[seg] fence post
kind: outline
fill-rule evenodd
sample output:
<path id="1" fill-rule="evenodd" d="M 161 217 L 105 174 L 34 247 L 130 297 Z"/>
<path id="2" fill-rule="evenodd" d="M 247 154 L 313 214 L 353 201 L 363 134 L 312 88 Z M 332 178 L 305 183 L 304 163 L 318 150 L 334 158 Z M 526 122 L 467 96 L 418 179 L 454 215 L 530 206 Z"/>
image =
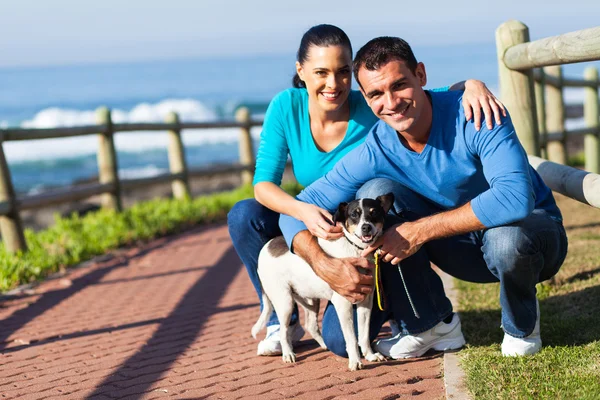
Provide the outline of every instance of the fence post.
<path id="1" fill-rule="evenodd" d="M 11 209 L 9 214 L 0 216 L 0 231 L 5 247 L 9 252 L 26 251 L 27 247 L 23 232 L 21 219 L 16 204 L 16 196 L 14 190 L 10 173 L 3 149 L 1 133 L 0 134 L 0 201 L 10 203 Z"/>
<path id="2" fill-rule="evenodd" d="M 596 133 L 590 133 L 585 135 L 584 143 L 585 155 L 585 169 L 590 172 L 596 173 L 600 173 L 600 132 L 598 131 L 600 123 L 599 98 L 599 77 L 597 68 L 591 67 L 587 67 L 584 73 L 585 79 L 594 83 L 595 87 L 585 87 L 584 115 L 586 126 L 595 129 Z"/>
<path id="3" fill-rule="evenodd" d="M 100 183 L 112 183 L 115 189 L 111 192 L 102 194 L 102 207 L 121 211 L 122 207 L 120 186 L 118 176 L 118 167 L 115 147 L 114 144 L 114 133 L 110 110 L 106 107 L 100 107 L 96 112 L 96 119 L 98 124 L 105 127 L 104 132 L 99 134 L 98 166 L 99 170 L 99 179 Z"/>
<path id="4" fill-rule="evenodd" d="M 241 127 L 239 144 L 240 162 L 243 166 L 248 166 L 251 170 L 254 165 L 254 155 L 253 144 L 250 132 L 250 114 L 249 109 L 245 107 L 241 107 L 237 111 L 235 116 L 236 120 L 245 125 Z M 250 170 L 244 170 L 241 175 L 243 184 L 251 184 L 253 180 L 253 172 Z"/>
<path id="5" fill-rule="evenodd" d="M 169 140 L 168 153 L 170 172 L 173 174 L 183 174 L 182 178 L 173 180 L 172 185 L 172 189 L 174 198 L 179 199 L 190 198 L 188 171 L 185 158 L 185 151 L 181 137 L 181 129 L 179 125 L 179 119 L 178 114 L 174 112 L 170 112 L 166 118 L 166 123 L 177 125 L 173 130 L 168 131 Z"/>
<path id="6" fill-rule="evenodd" d="M 541 145 L 540 149 L 540 153 L 542 158 L 547 158 L 547 137 L 546 120 L 545 97 L 545 75 L 543 69 L 539 68 L 539 81 L 535 81 L 535 96 L 536 100 L 537 120 L 539 131 L 539 136 Z"/>
<path id="7" fill-rule="evenodd" d="M 549 133 L 561 133 L 561 140 L 549 142 L 547 145 L 548 160 L 561 164 L 566 165 L 568 161 L 566 147 L 565 120 L 565 112 L 563 94 L 563 75 L 561 66 L 551 66 L 544 69 L 546 75 L 555 77 L 558 83 L 557 87 L 550 85 L 547 86 L 546 99 L 546 127 Z"/>
<path id="8" fill-rule="evenodd" d="M 539 156 L 540 151 L 534 93 L 533 70 L 519 71 L 511 70 L 504 64 L 504 55 L 507 49 L 518 44 L 530 42 L 528 27 L 521 22 L 514 20 L 510 20 L 499 26 L 496 31 L 496 41 L 499 70 L 499 78 L 501 93 L 501 98 L 511 115 L 515 129 L 522 144 L 528 154 Z"/>

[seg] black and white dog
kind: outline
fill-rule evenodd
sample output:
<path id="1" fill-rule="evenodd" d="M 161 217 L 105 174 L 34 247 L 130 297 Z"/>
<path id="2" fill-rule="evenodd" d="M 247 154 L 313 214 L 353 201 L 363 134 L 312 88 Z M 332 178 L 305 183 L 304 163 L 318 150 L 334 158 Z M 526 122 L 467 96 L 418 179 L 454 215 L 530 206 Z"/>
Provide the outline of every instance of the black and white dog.
<path id="1" fill-rule="evenodd" d="M 331 289 L 327 283 L 318 277 L 304 260 L 290 252 L 282 236 L 268 242 L 261 251 L 258 261 L 258 271 L 263 291 L 263 311 L 252 329 L 254 339 L 265 325 L 274 308 L 279 318 L 283 361 L 287 363 L 296 362 L 289 334 L 289 324 L 295 301 L 304 308 L 306 317 L 305 327 L 322 348 L 326 349 L 318 324 L 319 299 L 331 300 L 337 312 L 349 357 L 349 370 L 354 371 L 362 368 L 358 346 L 368 361 L 381 361 L 385 359 L 381 354 L 372 352 L 369 337 L 369 325 L 373 300 L 373 294 L 368 295 L 362 302 L 357 304 L 358 342 L 354 332 L 352 303 Z M 331 241 L 318 239 L 319 244 L 327 254 L 335 258 L 359 257 L 363 249 L 376 241 L 383 232 L 384 218 L 394 202 L 394 195 L 390 193 L 375 199 L 358 199 L 348 203 L 341 203 L 334 216 L 334 222 L 342 222 L 344 237 Z"/>

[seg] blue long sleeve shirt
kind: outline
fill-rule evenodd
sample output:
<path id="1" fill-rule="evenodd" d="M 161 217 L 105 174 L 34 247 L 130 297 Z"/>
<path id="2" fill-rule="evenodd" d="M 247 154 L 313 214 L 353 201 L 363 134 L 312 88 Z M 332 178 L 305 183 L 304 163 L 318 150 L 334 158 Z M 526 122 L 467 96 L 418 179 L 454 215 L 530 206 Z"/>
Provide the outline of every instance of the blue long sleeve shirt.
<path id="1" fill-rule="evenodd" d="M 333 212 L 341 202 L 351 201 L 360 187 L 369 180 L 376 178 L 387 178 L 400 183 L 421 195 L 444 210 L 456 209 L 470 201 L 475 215 L 488 228 L 504 225 L 523 219 L 535 208 L 545 209 L 554 219 L 561 219 L 561 215 L 550 190 L 543 182 L 538 174 L 528 163 L 527 156 L 516 135 L 509 117 L 490 130 L 483 123 L 480 131 L 476 130 L 472 121 L 466 121 L 461 102 L 463 92 L 429 92 L 433 110 L 433 119 L 428 142 L 421 153 L 410 151 L 403 146 L 394 130 L 382 121 L 378 121 L 370 131 L 364 143 L 357 147 L 340 160 L 329 173 L 309 186 L 299 194 L 298 199 L 316 205 Z M 302 222 L 283 214 L 280 218 L 280 227 L 290 248 L 294 235 L 307 228 Z"/>

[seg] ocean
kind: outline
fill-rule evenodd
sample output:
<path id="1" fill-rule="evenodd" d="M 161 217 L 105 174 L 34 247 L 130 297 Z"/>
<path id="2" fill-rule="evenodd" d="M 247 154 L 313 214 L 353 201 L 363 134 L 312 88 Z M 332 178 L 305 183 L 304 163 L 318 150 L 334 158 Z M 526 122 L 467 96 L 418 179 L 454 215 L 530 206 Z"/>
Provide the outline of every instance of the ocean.
<path id="1" fill-rule="evenodd" d="M 182 121 L 207 121 L 230 120 L 239 105 L 249 106 L 255 118 L 261 118 L 271 98 L 280 91 L 290 87 L 294 70 L 295 54 L 293 49 L 289 54 L 191 59 L 177 59 L 122 63 L 106 63 L 44 67 L 0 68 L 0 127 L 27 127 L 44 128 L 95 124 L 94 110 L 102 105 L 112 108 L 114 122 L 162 122 L 169 111 L 177 111 Z M 90 135 L 81 137 L 20 142 L 7 142 L 3 144 L 15 188 L 20 193 L 35 193 L 93 178 L 98 174 L 96 157 L 97 137 Z M 469 78 L 481 79 L 497 94 L 498 84 L 495 45 L 490 43 L 485 45 L 464 45 L 414 48 L 417 58 L 425 63 L 428 76 L 428 88 L 440 87 Z M 165 132 L 140 132 L 136 133 L 116 133 L 115 141 L 118 154 L 119 174 L 122 178 L 136 178 L 154 175 L 168 171 L 167 136 Z M 192 167 L 231 162 L 238 160 L 237 130 L 233 129 L 183 130 L 187 163 Z M 587 63 L 565 66 L 565 76 L 580 77 Z M 568 89 L 565 100 L 570 103 L 582 102 L 582 89 Z M 252 134 L 257 141 L 261 128 L 254 128 Z M 581 121 L 570 122 L 571 127 L 580 125 Z"/>

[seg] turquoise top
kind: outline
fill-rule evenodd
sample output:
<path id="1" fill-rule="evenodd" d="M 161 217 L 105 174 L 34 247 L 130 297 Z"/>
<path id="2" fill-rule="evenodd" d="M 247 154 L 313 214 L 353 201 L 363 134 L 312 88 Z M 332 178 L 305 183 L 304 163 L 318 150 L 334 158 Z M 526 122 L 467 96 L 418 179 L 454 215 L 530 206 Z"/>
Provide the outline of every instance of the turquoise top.
<path id="1" fill-rule="evenodd" d="M 359 91 L 353 90 L 349 93 L 350 115 L 346 135 L 337 147 L 327 153 L 318 149 L 311 134 L 307 90 L 302 88 L 291 88 L 280 93 L 271 101 L 265 116 L 257 157 L 254 184 L 265 181 L 280 185 L 288 155 L 291 157 L 294 175 L 299 183 L 306 187 L 330 171 L 337 162 L 346 154 L 364 141 L 369 131 L 378 120 L 369 107 Z M 442 91 L 447 91 L 448 87 L 436 89 Z"/>

